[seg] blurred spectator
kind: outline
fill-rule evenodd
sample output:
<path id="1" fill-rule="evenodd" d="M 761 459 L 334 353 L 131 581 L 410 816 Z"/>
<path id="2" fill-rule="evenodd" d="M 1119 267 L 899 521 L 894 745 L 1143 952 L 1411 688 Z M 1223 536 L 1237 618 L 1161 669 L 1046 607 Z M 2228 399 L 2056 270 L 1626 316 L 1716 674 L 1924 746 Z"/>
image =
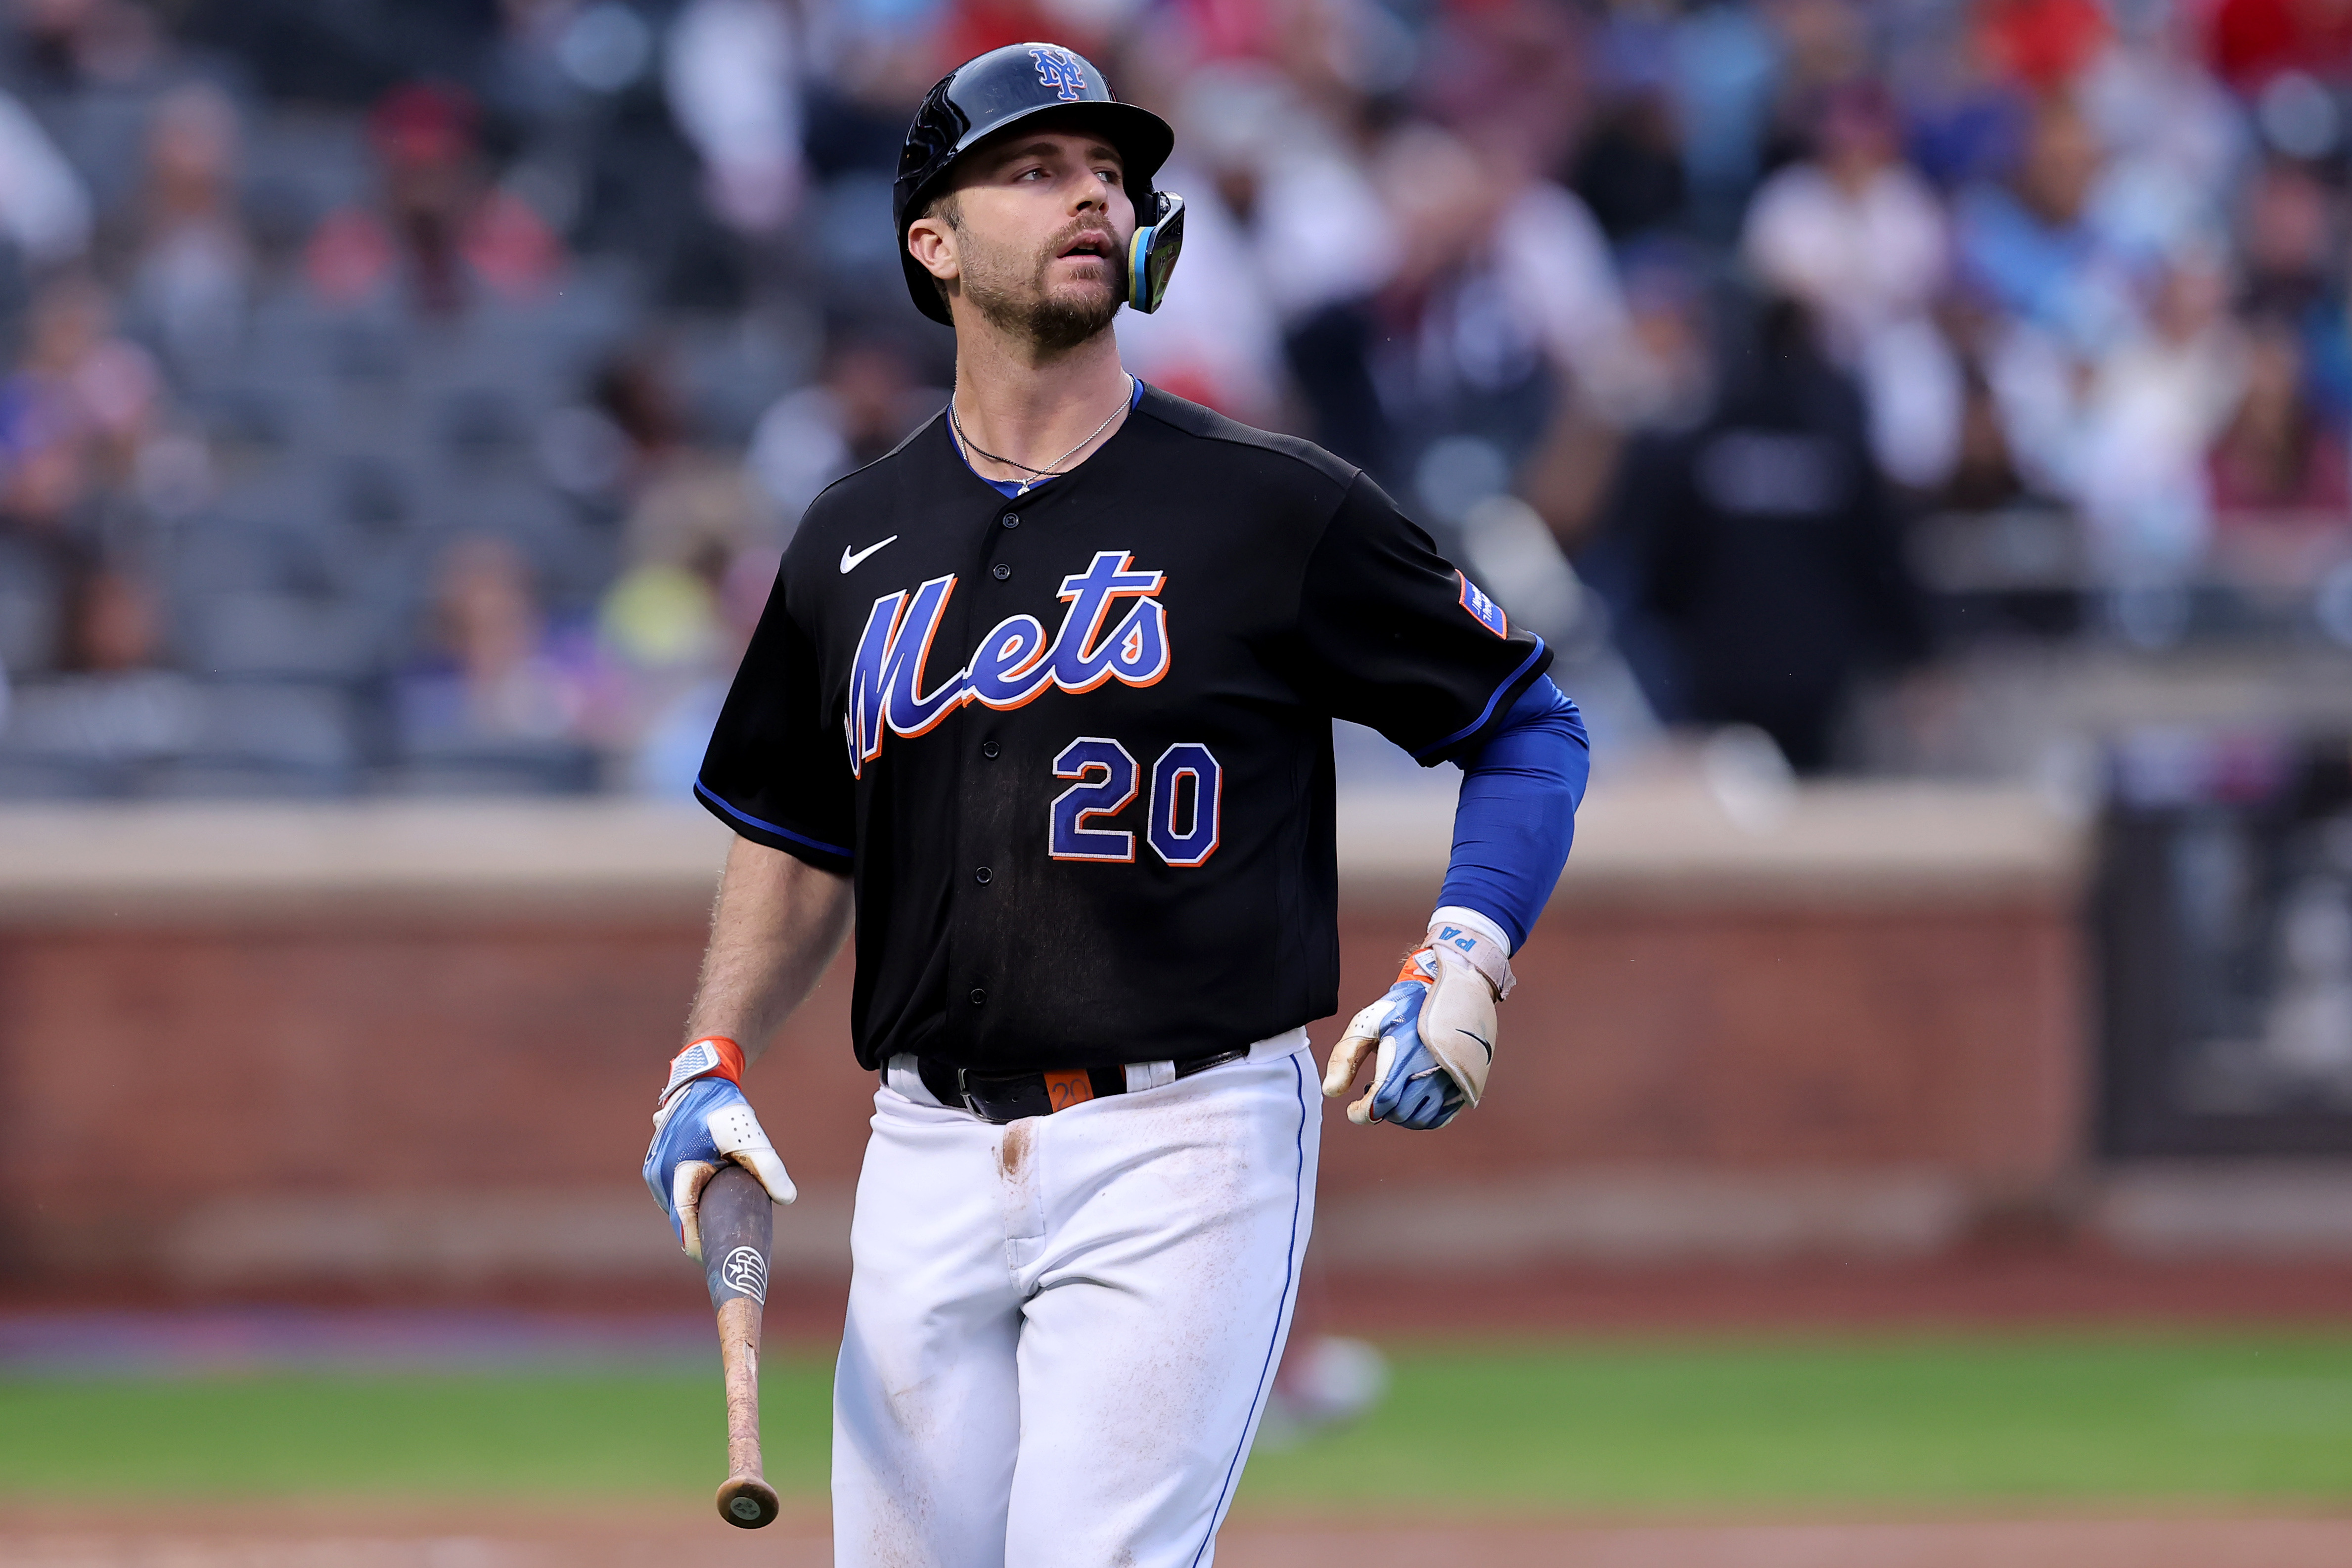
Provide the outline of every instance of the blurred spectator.
<path id="1" fill-rule="evenodd" d="M 1675 119 L 1682 130 L 1681 149 L 1694 232 L 1710 240 L 1721 240 L 1735 227 L 1738 213 L 1759 172 L 1765 135 L 1780 67 L 1779 42 L 1755 6 L 1734 0 L 1704 0 L 1685 8 L 1675 22 L 1669 47 Z"/>
<path id="2" fill-rule="evenodd" d="M 716 531 L 696 540 L 682 560 L 648 559 L 624 573 L 605 594 L 598 612 L 600 638 L 646 684 L 671 685 L 677 677 L 698 675 L 715 652 L 719 632 L 717 589 L 730 561 L 730 551 Z M 658 706 L 659 695 L 648 700 Z"/>
<path id="3" fill-rule="evenodd" d="M 61 671 L 117 673 L 151 664 L 160 641 L 152 588 L 110 562 L 141 548 L 140 512 L 124 502 L 155 412 L 159 381 L 144 351 L 110 332 L 110 303 L 98 285 L 79 277 L 56 281 L 37 298 L 18 365 L 0 384 L 0 653 L 23 674 Z"/>
<path id="4" fill-rule="evenodd" d="M 64 670 L 96 674 L 121 674 L 152 668 L 160 663 L 162 628 L 158 604 L 152 586 L 118 564 L 101 563 L 79 575 L 71 597 Z"/>
<path id="5" fill-rule="evenodd" d="M 1929 489 L 1948 476 L 1957 455 L 1960 374 L 1931 317 L 1931 306 L 1946 280 L 1948 239 L 1941 207 L 1927 183 L 1900 161 L 1893 105 L 1875 82 L 1837 88 L 1825 98 L 1817 121 L 1814 159 L 1788 165 L 1764 183 L 1749 210 L 1742 249 L 1765 284 L 1802 302 L 1822 328 L 1830 356 L 1862 378 L 1871 415 L 1874 451 L 1888 474 L 1912 487 Z"/>
<path id="6" fill-rule="evenodd" d="M 1160 177 L 1171 189 L 1202 191 L 1202 196 L 1188 201 L 1183 255 L 1188 287 L 1181 298 L 1172 288 L 1159 312 L 1147 316 L 1129 313 L 1118 322 L 1117 333 L 1125 367 L 1153 384 L 1249 423 L 1264 424 L 1280 420 L 1281 332 L 1248 235 L 1213 182 L 1196 178 L 1182 162 L 1172 160 Z"/>
<path id="7" fill-rule="evenodd" d="M 641 490 L 684 446 L 688 431 L 666 357 L 658 345 L 647 341 L 625 351 L 606 362 L 595 374 L 593 390 L 594 410 L 625 443 L 626 460 L 623 471 L 624 487 L 632 493 Z"/>
<path id="8" fill-rule="evenodd" d="M 2246 353 L 2243 393 L 2210 454 L 2209 470 L 2214 507 L 2222 525 L 2269 516 L 2334 530 L 2352 529 L 2352 479 L 2347 479 L 2347 454 L 2341 431 L 2322 426 L 2306 401 L 2300 339 L 2287 322 L 2273 318 L 2256 323 Z"/>
<path id="9" fill-rule="evenodd" d="M 2293 69 L 2342 81 L 2352 62 L 2352 5 L 2344 0 L 2221 0 L 2210 9 L 2206 36 L 2210 59 L 2224 79 L 2242 90 L 2259 90 L 2280 73 Z"/>
<path id="10" fill-rule="evenodd" d="M 238 131 L 236 110 L 225 93 L 205 84 L 174 89 L 157 102 L 147 137 L 147 173 L 138 250 L 132 271 L 131 299 L 153 324 L 169 354 L 181 365 L 216 360 L 230 349 L 242 319 L 255 259 L 237 208 Z"/>
<path id="11" fill-rule="evenodd" d="M 1384 286 L 1396 264 L 1398 242 L 1390 215 L 1370 177 L 1360 146 L 1346 124 L 1333 122 L 1285 79 L 1269 71 L 1234 68 L 1199 72 L 1185 97 L 1180 147 L 1214 180 L 1217 195 L 1249 235 L 1261 286 L 1286 327 L 1329 303 L 1360 298 Z"/>
<path id="12" fill-rule="evenodd" d="M 1668 632 L 1675 657 L 1661 712 L 1706 724 L 1750 724 L 1767 732 L 1798 770 L 1816 773 L 1832 764 L 1838 724 L 1859 675 L 1873 666 L 1907 663 L 1925 652 L 1921 618 L 1891 513 L 1870 457 L 1861 399 L 1854 386 L 1821 355 L 1801 307 L 1785 298 L 1765 308 L 1754 345 L 1711 417 L 1688 434 L 1639 443 L 1630 457 L 1613 508 L 1612 528 L 1630 533 L 1633 607 Z"/>
<path id="13" fill-rule="evenodd" d="M 1934 497 L 1952 510 L 1986 513 L 2022 499 L 2028 487 L 2013 461 L 1990 387 L 1977 366 L 1970 364 L 1963 372 L 1961 415 L 1954 454 L 1954 465 Z"/>
<path id="14" fill-rule="evenodd" d="M 55 89 L 121 85 L 142 77 L 158 63 L 162 54 L 157 18 L 149 7 L 124 0 L 16 0 L 10 8 L 21 31 L 20 50 L 27 73 L 45 88 Z"/>
<path id="15" fill-rule="evenodd" d="M 1133 0 L 1072 5 L 1051 0 L 959 0 L 927 16 L 919 9 L 895 10 L 887 4 L 876 8 L 901 24 L 933 23 L 933 36 L 928 40 L 943 68 L 988 50 L 1027 40 L 1047 38 L 1062 42 L 1092 59 L 1100 60 L 1106 51 L 1107 31 L 1126 17 Z"/>
<path id="16" fill-rule="evenodd" d="M 1941 311 L 1947 340 L 1955 343 L 1961 397 L 1951 466 L 1942 482 L 1923 498 L 1938 509 L 1964 512 L 1990 512 L 2030 498 L 2033 489 L 2011 444 L 2003 408 L 1987 372 L 1987 345 L 1995 329 L 1988 312 L 1965 300 L 1952 300 Z"/>
<path id="17" fill-rule="evenodd" d="M 666 353 L 649 344 L 623 356 L 599 378 L 600 402 L 630 444 L 630 501 L 622 528 L 623 568 L 598 602 L 595 626 L 599 684 L 590 730 L 610 751 L 632 754 L 655 735 L 676 737 L 678 706 L 692 707 L 706 683 L 729 676 L 743 645 L 727 615 L 730 576 L 748 556 L 762 559 L 770 580 L 798 511 L 784 516 L 763 490 L 757 464 L 692 443 Z M 898 442 L 887 431 L 913 412 L 896 397 L 898 367 L 885 351 L 838 353 L 829 379 L 837 390 L 830 412 L 863 423 L 856 436 L 876 456 Z M 815 420 L 817 399 L 794 411 Z"/>
<path id="18" fill-rule="evenodd" d="M 2125 633 L 2177 632 L 2198 572 L 2226 587 L 2254 536 L 2297 535 L 2268 581 L 2310 585 L 2352 512 L 2345 156 L 2352 133 L 2352 0 L 1610 0 L 1606 2 L 866 0 L 24 0 L 1 11 L 0 316 L 0 642 L 20 703 L 70 730 L 84 690 L 180 692 L 98 725 L 142 758 L 212 699 L 202 680 L 154 669 L 179 646 L 200 666 L 347 683 L 362 733 L 391 727 L 419 747 L 599 747 L 645 787 L 677 795 L 785 536 L 818 488 L 888 449 L 941 403 L 945 336 L 916 322 L 891 260 L 887 189 L 912 104 L 950 63 L 986 46 L 1055 36 L 1087 50 L 1180 131 L 1162 181 L 1191 202 L 1189 251 L 1165 310 L 1118 327 L 1138 374 L 1252 422 L 1300 430 L 1371 470 L 1465 559 L 1505 560 L 1528 606 L 1570 542 L 1672 712 L 1765 724 L 1805 767 L 1822 766 L 1853 673 L 1917 647 L 1875 468 L 1931 511 L 2015 511 L 1950 538 L 2044 540 L 2010 580 L 2053 585 L 2087 555 L 2098 584 L 2168 594 L 2174 609 Z M 1808 309 L 1810 349 L 1713 329 L 1737 267 Z M 434 318 L 407 340 L 278 298 L 279 262 L 308 237 L 289 278 L 314 301 Z"/>
<path id="19" fill-rule="evenodd" d="M 0 506 L 18 524 L 37 528 L 56 528 L 94 491 L 129 479 L 142 442 L 152 427 L 161 382 L 146 351 L 112 332 L 111 302 L 98 283 L 79 277 L 53 283 L 36 301 L 20 366 L 0 387 L 0 460 L 5 463 Z"/>
<path id="20" fill-rule="evenodd" d="M 2347 238 L 2341 196 L 2308 165 L 2273 157 L 2263 162 L 2244 187 L 2237 228 L 2244 273 L 2241 306 L 2254 321 L 2292 329 L 2298 339 L 2296 356 L 2315 414 L 2340 424 L 2352 415 L 2352 322 L 2348 322 L 2337 265 Z"/>
<path id="21" fill-rule="evenodd" d="M 778 551 L 746 549 L 726 563 L 709 595 L 711 643 L 695 677 L 650 715 L 629 765 L 629 782 L 639 793 L 679 804 L 691 802 L 693 785 L 738 664 L 762 612 L 781 562 Z"/>
<path id="22" fill-rule="evenodd" d="M 323 6 L 313 0 L 174 0 L 166 9 L 184 35 L 228 55 L 273 98 L 315 106 L 362 108 L 401 80 L 427 78 L 469 82 L 481 74 L 494 49 L 504 5 L 477 0 L 338 0 Z M 513 0 L 517 8 L 541 5 L 571 10 L 578 0 Z"/>
<path id="23" fill-rule="evenodd" d="M 1179 152 L 1161 183 L 1188 195 L 1187 282 L 1152 318 L 1129 316 L 1118 324 L 1121 350 L 1137 373 L 1166 388 L 1256 423 L 1282 418 L 1285 340 L 1289 331 L 1322 309 L 1360 300 L 1386 283 L 1397 261 L 1394 230 L 1354 148 L 1290 81 L 1262 63 L 1234 62 L 1203 68 L 1187 85 L 1179 110 Z"/>
<path id="24" fill-rule="evenodd" d="M 1611 8 L 1590 48 L 1596 103 L 1565 177 L 1605 232 L 1617 242 L 1675 225 L 1685 214 L 1686 193 L 1682 129 L 1670 83 L 1673 27 L 1663 8 L 1627 5 Z"/>
<path id="25" fill-rule="evenodd" d="M 0 91 L 0 232 L 23 260 L 37 267 L 56 264 L 79 256 L 89 243 L 93 222 L 90 197 L 82 179 L 66 161 L 41 126 L 16 98 Z"/>
<path id="26" fill-rule="evenodd" d="M 2263 162 L 2246 183 L 2242 197 L 2240 234 L 2245 269 L 2245 298 L 2251 308 L 2293 319 L 2318 303 L 2329 286 L 2333 259 L 2339 242 L 2340 216 L 2336 196 L 2307 165 L 2273 157 Z"/>
<path id="27" fill-rule="evenodd" d="M 1364 306 L 1328 314 L 1293 336 L 1294 362 L 1332 449 L 1412 491 L 1442 525 L 1505 486 L 1570 407 L 1613 426 L 1642 418 L 1657 405 L 1663 385 L 1634 332 L 1603 235 L 1580 200 L 1557 183 L 1521 176 L 1512 166 L 1432 127 L 1409 125 L 1390 136 L 1374 162 L 1374 177 L 1399 239 L 1399 259 L 1385 288 Z"/>
<path id="28" fill-rule="evenodd" d="M 1862 78 L 1871 68 L 1871 8 L 1853 0 L 1780 0 L 1768 11 L 1779 38 L 1783 63 L 1783 90 L 1787 103 L 1802 106 L 1824 89 Z"/>
<path id="29" fill-rule="evenodd" d="M 755 235 L 774 230 L 791 215 L 799 200 L 803 182 L 798 46 L 791 15 L 782 0 L 688 0 L 668 34 L 664 77 L 672 116 L 705 162 L 707 198 L 716 213 L 734 228 Z"/>
<path id="30" fill-rule="evenodd" d="M 2073 102 L 2053 97 L 2036 110 L 2019 169 L 2008 185 L 1979 184 L 1963 193 L 1958 201 L 1958 252 L 1967 278 L 1997 306 L 2023 323 L 2051 335 L 2073 352 L 2095 355 L 2130 329 L 2137 313 L 2133 277 L 2126 259 L 2089 219 L 2092 194 L 2106 158 L 2092 127 Z"/>
<path id="31" fill-rule="evenodd" d="M 1662 89 L 1645 88 L 1613 105 L 1601 118 L 1584 142 L 1569 181 L 1611 239 L 1620 241 L 1674 225 L 1682 217 L 1685 204 L 1685 172 L 1671 105 Z"/>
<path id="32" fill-rule="evenodd" d="M 1966 279 L 1995 315 L 1982 347 L 1985 372 L 2000 406 L 2005 440 L 2021 473 L 2036 490 L 2082 505 L 2092 526 L 2095 556 L 2107 578 L 2157 576 L 2174 582 L 2199 559 L 2209 522 L 2200 455 L 2235 397 L 2235 360 L 2226 314 L 2227 265 L 2182 156 L 2147 146 L 2111 162 L 2095 126 L 2072 99 L 2053 96 L 2038 106 L 2022 162 L 2009 187 L 1974 186 L 1958 200 L 1959 250 Z"/>
<path id="33" fill-rule="evenodd" d="M 881 339 L 843 338 L 829 350 L 818 381 L 779 400 L 760 419 L 747 453 L 747 467 L 782 530 L 776 543 L 786 542 L 810 501 L 831 482 L 884 455 L 946 403 L 945 391 L 919 385 L 907 352 Z"/>
<path id="34" fill-rule="evenodd" d="M 1887 84 L 1903 106 L 1908 154 L 1932 183 L 1947 191 L 2000 178 L 2016 166 L 2032 121 L 2032 100 L 1986 58 L 1981 37 L 1976 29 L 1947 20 L 1944 26 L 1928 30 L 1895 63 Z"/>
<path id="35" fill-rule="evenodd" d="M 2096 57 L 2111 36 L 2113 25 L 2098 0 L 1979 0 L 1979 17 L 1985 56 L 2000 73 L 2039 93 L 2048 93 L 2072 83 Z"/>
<path id="36" fill-rule="evenodd" d="M 1575 9 L 1535 0 L 1493 0 L 1486 4 L 1440 6 L 1425 41 L 1415 87 L 1417 99 L 1428 117 L 1514 173 L 1549 173 L 1561 168 L 1580 119 L 1587 110 L 1587 67 Z M 1654 78 L 1654 61 L 1643 57 L 1625 76 Z M 1343 14 L 1339 6 L 1300 5 L 1301 13 Z M 1301 76 L 1295 60 L 1286 62 L 1294 77 Z"/>
<path id="37" fill-rule="evenodd" d="M 1657 395 L 1640 423 L 1669 431 L 1685 429 L 1706 415 L 1717 391 L 1716 343 L 1710 341 L 1705 297 L 1712 273 L 1707 256 L 1694 246 L 1678 242 L 1658 241 L 1631 247 L 1621 256 L 1623 285 L 1633 331 L 1656 377 Z"/>
<path id="38" fill-rule="evenodd" d="M 2180 29 L 2165 22 L 2159 7 L 2122 7 L 2116 11 L 2122 34 L 2069 89 L 2101 141 L 2113 151 L 2121 167 L 2102 201 L 2111 211 L 2105 221 L 2135 235 L 2137 243 L 2166 246 L 2189 236 L 2192 230 L 2219 228 L 2218 216 L 2231 185 L 2243 176 L 2250 142 L 2244 111 L 2184 49 Z"/>
<path id="39" fill-rule="evenodd" d="M 572 738 L 583 734 L 589 716 L 593 673 L 581 638 L 552 638 L 523 556 L 505 539 L 476 537 L 458 540 L 443 554 L 436 577 L 428 654 L 399 680 L 400 737 L 410 754 L 488 742 L 541 742 Z"/>
<path id="40" fill-rule="evenodd" d="M 705 742 L 750 632 L 728 617 L 727 586 L 736 564 L 751 558 L 726 537 L 741 535 L 743 517 L 740 505 L 730 517 L 720 510 L 726 497 L 707 493 L 699 497 L 709 507 L 698 534 L 680 529 L 671 543 L 684 552 L 675 559 L 643 559 L 615 580 L 599 605 L 596 631 L 603 686 L 593 727 L 597 739 L 617 753 L 665 755 L 686 743 L 677 740 L 678 727 L 698 728 Z M 753 564 L 762 597 L 781 554 L 763 550 L 764 574 Z"/>
<path id="41" fill-rule="evenodd" d="M 2210 534 L 2210 505 L 2204 455 L 2236 405 L 2245 372 L 2242 337 L 2227 311 L 2229 279 L 2219 257 L 2185 257 L 2167 271 L 2155 293 L 2147 325 L 2099 362 L 2084 400 L 2073 493 L 2084 509 L 2095 557 L 2112 582 L 2181 581 L 2199 564 Z"/>
<path id="42" fill-rule="evenodd" d="M 306 249 L 303 270 L 314 293 L 330 305 L 352 305 L 380 297 L 398 283 L 416 308 L 427 315 L 452 315 L 463 309 L 478 290 L 515 302 L 539 298 L 550 287 L 564 264 L 561 242 L 525 201 L 486 179 L 478 147 L 478 112 L 471 99 L 453 88 L 412 83 L 385 97 L 369 116 L 369 131 L 383 174 L 381 214 L 352 206 L 331 214 L 320 223 Z"/>
<path id="43" fill-rule="evenodd" d="M 62 589 L 59 645 L 53 664 L 16 691 L 4 742 L 15 760 L 51 779 L 59 793 L 79 795 L 119 793 L 137 773 L 188 748 L 201 730 L 201 705 L 186 679 L 162 669 L 162 622 L 154 585 L 125 563 L 71 548 L 53 550 Z"/>

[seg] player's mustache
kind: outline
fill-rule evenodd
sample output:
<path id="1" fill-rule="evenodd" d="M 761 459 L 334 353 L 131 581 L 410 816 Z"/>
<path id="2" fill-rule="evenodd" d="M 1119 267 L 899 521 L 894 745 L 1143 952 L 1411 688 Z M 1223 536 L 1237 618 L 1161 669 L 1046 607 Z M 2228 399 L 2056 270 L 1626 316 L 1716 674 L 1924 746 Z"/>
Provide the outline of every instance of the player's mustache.
<path id="1" fill-rule="evenodd" d="M 1074 223 L 1047 241 L 1040 260 L 1040 267 L 1062 256 L 1082 240 L 1091 239 L 1099 241 L 1105 260 L 1115 264 L 1124 248 L 1117 232 L 1108 220 L 1082 220 Z"/>

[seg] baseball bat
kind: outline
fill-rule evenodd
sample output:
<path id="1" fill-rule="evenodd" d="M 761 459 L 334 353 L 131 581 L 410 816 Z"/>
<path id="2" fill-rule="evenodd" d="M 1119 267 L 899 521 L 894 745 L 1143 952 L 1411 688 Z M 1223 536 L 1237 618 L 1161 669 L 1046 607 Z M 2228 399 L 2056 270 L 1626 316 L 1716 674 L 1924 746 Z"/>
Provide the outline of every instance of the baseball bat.
<path id="1" fill-rule="evenodd" d="M 777 1493 L 763 1479 L 759 1417 L 759 1364 L 762 1313 L 772 1237 L 772 1203 L 767 1192 L 747 1170 L 731 1163 L 721 1167 L 702 1191 L 698 1213 L 708 1289 L 717 1320 L 727 1410 L 729 1477 L 715 1496 L 719 1512 L 729 1524 L 754 1530 L 771 1523 L 781 1511 Z"/>

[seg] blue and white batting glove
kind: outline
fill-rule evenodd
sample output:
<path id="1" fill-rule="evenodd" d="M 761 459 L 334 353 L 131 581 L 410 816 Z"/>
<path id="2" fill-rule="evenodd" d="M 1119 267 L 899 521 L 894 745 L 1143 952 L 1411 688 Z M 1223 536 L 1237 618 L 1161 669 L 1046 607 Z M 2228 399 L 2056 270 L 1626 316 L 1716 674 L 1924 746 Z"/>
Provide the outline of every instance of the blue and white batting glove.
<path id="1" fill-rule="evenodd" d="M 1331 1053 L 1323 1087 L 1328 1098 L 1347 1093 L 1368 1056 L 1375 1058 L 1370 1089 L 1348 1108 L 1349 1118 L 1360 1124 L 1381 1121 L 1417 1130 L 1434 1130 L 1480 1101 L 1492 1061 L 1496 1004 L 1516 984 L 1501 945 L 1492 936 L 1446 920 L 1432 924 L 1426 945 L 1408 956 L 1394 985 L 1381 999 L 1358 1013 Z"/>
<path id="2" fill-rule="evenodd" d="M 751 1172 L 777 1204 L 793 1203 L 797 1190 L 739 1086 L 744 1060 L 740 1046 L 730 1038 L 712 1036 L 689 1043 L 675 1060 L 653 1119 L 655 1133 L 642 1168 L 646 1185 L 667 1215 L 684 1251 L 699 1261 L 702 1256 L 698 1210 L 700 1192 L 723 1164 L 731 1160 Z"/>

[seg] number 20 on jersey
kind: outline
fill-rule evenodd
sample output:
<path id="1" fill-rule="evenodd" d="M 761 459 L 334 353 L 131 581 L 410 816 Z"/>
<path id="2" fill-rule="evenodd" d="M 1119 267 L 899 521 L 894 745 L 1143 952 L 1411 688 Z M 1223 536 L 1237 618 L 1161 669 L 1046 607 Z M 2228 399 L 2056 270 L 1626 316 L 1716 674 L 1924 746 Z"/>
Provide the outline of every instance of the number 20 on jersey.
<path id="1" fill-rule="evenodd" d="M 1054 799 L 1049 810 L 1049 855 L 1058 861 L 1133 863 L 1138 856 L 1133 831 L 1096 825 L 1126 810 L 1142 787 L 1142 768 L 1118 740 L 1084 736 L 1071 741 L 1054 759 L 1054 777 L 1076 781 Z M 1150 768 L 1144 835 L 1154 852 L 1170 867 L 1186 868 L 1202 866 L 1218 848 L 1221 829 L 1222 768 L 1206 746 L 1181 741 L 1163 751 Z"/>

